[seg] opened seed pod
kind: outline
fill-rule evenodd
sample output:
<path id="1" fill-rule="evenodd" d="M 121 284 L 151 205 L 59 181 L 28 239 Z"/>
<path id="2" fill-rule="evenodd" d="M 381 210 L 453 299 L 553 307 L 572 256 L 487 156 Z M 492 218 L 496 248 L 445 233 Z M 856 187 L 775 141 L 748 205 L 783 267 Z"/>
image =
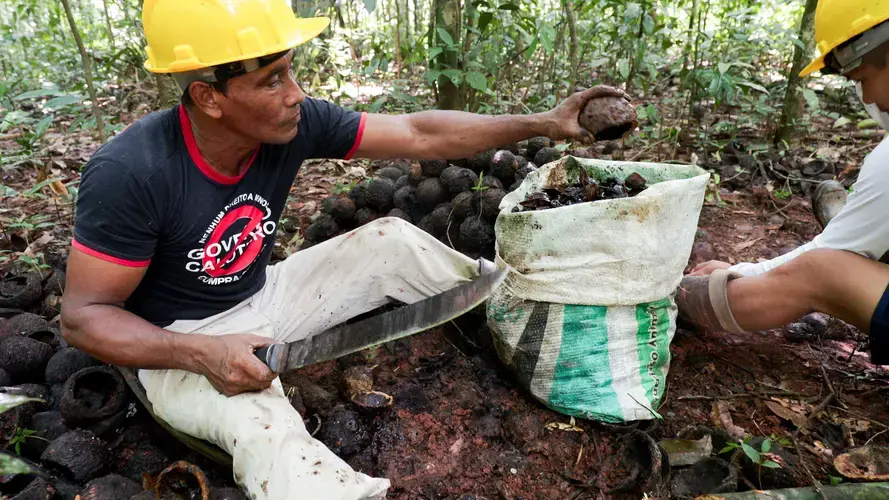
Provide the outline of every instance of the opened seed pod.
<path id="1" fill-rule="evenodd" d="M 125 448 L 121 450 L 115 462 L 117 470 L 120 474 L 133 480 L 140 481 L 144 474 L 154 477 L 165 468 L 169 461 L 168 457 L 159 449 L 149 444 L 141 443 L 135 449 L 129 448 Z"/>
<path id="2" fill-rule="evenodd" d="M 109 500 L 126 499 L 138 494 L 144 490 L 140 484 L 132 480 L 117 474 L 112 474 L 90 481 L 83 489 L 80 496 L 81 500 Z"/>
<path id="3" fill-rule="evenodd" d="M 584 108 L 579 117 L 579 124 L 592 134 L 596 140 L 615 140 L 623 137 L 634 130 L 638 125 L 636 112 L 632 105 L 625 99 L 620 97 L 604 97 L 590 100 Z"/>
<path id="4" fill-rule="evenodd" d="M 0 307 L 20 308 L 24 308 L 28 307 L 40 299 L 42 295 L 42 281 L 41 276 L 37 273 L 29 273 L 24 275 L 8 277 L 0 281 Z"/>
<path id="5" fill-rule="evenodd" d="M 21 445 L 22 455 L 35 458 L 39 458 L 45 450 L 51 441 L 59 437 L 70 430 L 64 423 L 60 413 L 55 411 L 46 411 L 37 413 L 31 417 L 28 428 L 34 431 L 34 435 L 30 439 L 26 439 Z"/>
<path id="6" fill-rule="evenodd" d="M 62 384 L 68 380 L 73 374 L 85 368 L 102 365 L 99 361 L 74 347 L 66 347 L 55 353 L 49 361 L 46 367 L 45 374 L 45 379 L 48 384 Z"/>
<path id="7" fill-rule="evenodd" d="M 68 347 L 67 343 L 63 338 L 59 329 L 48 326 L 34 330 L 25 335 L 32 339 L 46 344 L 55 349 Z"/>
<path id="8" fill-rule="evenodd" d="M 210 500 L 210 488 L 207 478 L 201 469 L 195 465 L 184 461 L 178 461 L 168 467 L 159 474 L 155 487 L 155 491 L 158 500 L 177 500 L 182 498 L 206 500 Z"/>
<path id="9" fill-rule="evenodd" d="M 16 494 L 10 497 L 3 496 L 2 498 L 8 498 L 11 500 L 48 500 L 57 498 L 57 490 L 48 482 L 44 478 L 36 477 L 26 487 Z"/>
<path id="10" fill-rule="evenodd" d="M 54 269 L 52 273 L 45 281 L 43 287 L 44 294 L 50 294 L 63 295 L 66 281 L 66 272 L 60 269 Z"/>
<path id="11" fill-rule="evenodd" d="M 658 495 L 667 490 L 670 473 L 670 467 L 668 459 L 660 446 L 646 433 L 636 430 L 632 430 L 619 439 L 619 449 L 606 460 L 595 483 L 606 493 L 611 494 L 637 492 L 653 492 Z"/>
<path id="12" fill-rule="evenodd" d="M 72 430 L 52 441 L 42 455 L 41 460 L 45 463 L 56 466 L 66 471 L 70 477 L 79 482 L 83 482 L 98 476 L 104 468 L 106 459 L 105 443 L 88 431 L 80 430 Z"/>
<path id="13" fill-rule="evenodd" d="M 110 367 L 99 366 L 80 370 L 68 379 L 64 386 L 60 406 L 61 412 L 67 424 L 74 427 L 88 426 L 115 416 L 123 410 L 126 400 L 126 389 L 122 378 L 116 370 Z"/>
<path id="14" fill-rule="evenodd" d="M 736 492 L 738 484 L 738 471 L 735 466 L 718 457 L 705 457 L 691 467 L 683 469 L 674 474 L 671 483 L 671 492 L 672 498 L 696 498 L 700 495 Z"/>
<path id="15" fill-rule="evenodd" d="M 40 314 L 45 317 L 55 318 L 61 314 L 62 296 L 51 293 L 45 296 L 39 309 Z"/>
<path id="16" fill-rule="evenodd" d="M 0 331 L 1 336 L 12 335 L 26 335 L 35 330 L 45 328 L 49 326 L 47 321 L 43 318 L 36 314 L 30 313 L 23 313 L 14 316 L 2 325 L 3 331 Z"/>
<path id="17" fill-rule="evenodd" d="M 42 342 L 26 337 L 11 336 L 3 339 L 0 343 L 0 366 L 10 374 L 16 382 L 37 382 L 42 381 L 47 364 L 53 353 L 52 347 Z"/>
<path id="18" fill-rule="evenodd" d="M 246 500 L 246 496 L 244 494 L 240 489 L 236 488 L 232 488 L 224 488 L 216 489 L 211 492 L 210 500 Z"/>
<path id="19" fill-rule="evenodd" d="M 393 399 L 390 395 L 377 391 L 367 391 L 365 392 L 359 392 L 353 395 L 350 399 L 356 406 L 363 410 L 370 411 L 376 411 L 391 407 L 393 403 Z"/>

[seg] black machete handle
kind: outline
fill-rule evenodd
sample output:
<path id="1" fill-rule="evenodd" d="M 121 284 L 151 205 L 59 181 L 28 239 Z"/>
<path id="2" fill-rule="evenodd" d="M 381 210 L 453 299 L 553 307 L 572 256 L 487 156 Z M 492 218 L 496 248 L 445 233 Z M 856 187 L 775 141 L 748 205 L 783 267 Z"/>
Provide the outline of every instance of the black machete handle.
<path id="1" fill-rule="evenodd" d="M 253 352 L 254 354 L 275 373 L 280 373 L 283 368 L 283 355 L 286 349 L 286 344 L 273 344 L 259 348 Z"/>

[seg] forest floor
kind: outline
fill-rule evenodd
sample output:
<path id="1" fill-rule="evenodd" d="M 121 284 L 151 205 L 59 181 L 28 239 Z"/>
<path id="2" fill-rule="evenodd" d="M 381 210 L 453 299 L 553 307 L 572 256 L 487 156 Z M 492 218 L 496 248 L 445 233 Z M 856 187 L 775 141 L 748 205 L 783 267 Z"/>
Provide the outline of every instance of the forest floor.
<path id="1" fill-rule="evenodd" d="M 764 487 L 807 486 L 815 479 L 827 484 L 839 477 L 831 462 L 843 451 L 866 444 L 889 444 L 889 371 L 869 364 L 864 347 L 867 336 L 840 321 L 814 317 L 809 328 L 786 328 L 743 336 L 701 335 L 678 328 L 672 343 L 667 392 L 658 412 L 663 420 L 617 426 L 569 418 L 546 408 L 516 386 L 498 359 L 483 317 L 473 312 L 453 324 L 407 338 L 373 351 L 374 360 L 358 355 L 305 368 L 299 373 L 337 398 L 354 423 L 347 432 L 330 425 L 329 408 L 316 412 L 302 408 L 308 428 L 359 471 L 392 479 L 391 499 L 640 498 L 650 472 L 643 464 L 640 476 L 624 493 L 608 492 L 614 476 L 630 474 L 613 461 L 621 454 L 621 438 L 637 428 L 658 440 L 677 437 L 683 429 L 703 425 L 737 436 L 771 437 L 775 443 L 769 456 L 783 466 L 776 472 L 748 465 L 737 486 L 744 491 L 762 479 Z M 0 237 L 0 274 L 20 272 L 16 258 L 41 256 L 51 266 L 61 266 L 69 244 L 73 210 L 65 200 L 80 168 L 96 148 L 89 136 L 49 132 L 43 152 L 43 168 L 27 164 L 3 171 L 3 183 L 18 193 L 7 193 L 0 204 L 4 228 Z M 740 178 L 724 184 L 720 192 L 721 203 L 705 203 L 689 265 L 715 258 L 734 263 L 775 257 L 811 239 L 819 231 L 806 196 L 777 197 L 756 180 Z M 285 217 L 292 219 L 291 227 L 279 235 L 277 258 L 298 250 L 301 231 L 338 183 L 351 181 L 375 168 L 366 162 L 319 161 L 306 164 L 295 182 Z M 374 389 L 394 396 L 394 407 L 376 415 L 355 412 L 342 394 L 342 371 L 353 365 L 373 363 Z M 200 464 L 216 486 L 232 485 L 229 473 L 177 445 L 141 411 L 130 419 L 128 436 L 152 441 L 172 460 L 185 459 Z M 836 133 L 826 126 L 819 136 L 832 157 L 830 174 L 841 178 L 855 171 L 877 140 L 858 137 L 836 142 L 826 139 Z M 624 159 L 655 160 L 661 149 L 640 143 L 618 154 Z M 806 167 L 812 156 L 812 147 L 788 153 Z M 590 156 L 616 158 L 618 153 L 604 154 L 602 144 L 589 149 Z M 661 497 L 667 498 L 668 480 L 654 480 Z M 1 149 L 13 152 L 17 147 L 9 137 L 0 140 Z M 705 158 L 700 162 L 719 171 L 723 166 Z M 122 438 L 108 443 L 109 449 L 127 444 Z"/>

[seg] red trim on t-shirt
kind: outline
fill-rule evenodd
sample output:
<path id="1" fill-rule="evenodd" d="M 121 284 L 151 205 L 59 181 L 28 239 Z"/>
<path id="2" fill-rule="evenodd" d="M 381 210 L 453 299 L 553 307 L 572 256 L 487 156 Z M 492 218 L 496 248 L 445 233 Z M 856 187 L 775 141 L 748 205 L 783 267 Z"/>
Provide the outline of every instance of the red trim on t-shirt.
<path id="1" fill-rule="evenodd" d="M 236 184 L 245 176 L 250 167 L 253 163 L 259 151 L 259 147 L 257 147 L 252 156 L 239 175 L 235 176 L 228 176 L 220 173 L 207 163 L 201 154 L 195 141 L 189 117 L 184 107 L 180 105 L 179 110 L 180 122 L 183 134 L 190 157 L 204 175 L 210 179 L 221 184 L 231 185 Z"/>
<path id="2" fill-rule="evenodd" d="M 358 132 L 354 143 L 352 147 L 344 158 L 346 160 L 351 159 L 358 149 L 360 145 L 363 135 L 366 123 L 367 113 L 363 112 L 361 116 L 360 121 Z"/>
<path id="3" fill-rule="evenodd" d="M 123 259 L 109 255 L 97 250 L 88 247 L 76 240 L 72 240 L 72 246 L 88 255 L 116 264 L 132 267 L 144 267 L 150 264 L 151 259 L 140 261 L 138 261 Z"/>

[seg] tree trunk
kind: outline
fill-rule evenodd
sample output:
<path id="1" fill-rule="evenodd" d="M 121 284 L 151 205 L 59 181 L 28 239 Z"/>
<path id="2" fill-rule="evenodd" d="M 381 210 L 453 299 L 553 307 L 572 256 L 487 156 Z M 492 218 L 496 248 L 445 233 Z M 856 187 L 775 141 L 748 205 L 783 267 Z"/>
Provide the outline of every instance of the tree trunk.
<path id="1" fill-rule="evenodd" d="M 71 31 L 79 50 L 80 54 L 89 96 L 90 96 L 92 112 L 96 121 L 96 126 L 99 138 L 102 143 L 106 142 L 106 137 L 104 124 L 97 99 L 97 95 L 94 87 L 92 78 L 90 60 L 76 25 L 70 5 L 69 0 L 61 0 L 67 17 Z"/>
<path id="2" fill-rule="evenodd" d="M 419 38 L 422 32 L 421 22 L 422 14 L 422 2 L 419 0 L 414 0 L 413 5 L 414 3 L 414 31 L 412 39 Z"/>
<path id="3" fill-rule="evenodd" d="M 565 11 L 569 34 L 569 59 L 570 69 L 569 82 L 570 84 L 569 93 L 573 92 L 573 90 L 577 83 L 576 78 L 578 67 L 578 56 L 579 44 L 577 30 L 577 21 L 572 0 L 563 0 L 563 7 Z"/>
<path id="4" fill-rule="evenodd" d="M 689 16 L 688 37 L 685 46 L 682 67 L 683 73 L 687 70 L 689 59 L 689 55 L 691 52 L 692 47 L 695 42 L 697 35 L 695 30 L 696 20 L 699 10 L 699 0 L 691 0 L 692 4 Z"/>
<path id="5" fill-rule="evenodd" d="M 157 88 L 159 107 L 164 108 L 174 105 L 179 99 L 176 93 L 178 86 L 171 85 L 170 81 L 166 75 L 154 73 L 153 75 L 155 84 Z"/>
<path id="6" fill-rule="evenodd" d="M 454 42 L 456 49 L 460 49 L 461 19 L 461 8 L 459 0 L 436 0 L 436 31 L 441 28 L 450 35 Z M 455 110 L 462 110 L 465 105 L 465 97 L 458 86 L 447 76 L 441 75 L 438 80 L 439 98 L 438 109 Z M 438 69 L 460 69 L 458 54 L 455 50 L 447 50 L 438 57 Z M 441 40 L 440 33 L 433 33 L 434 40 Z M 443 40 L 440 45 L 445 45 Z"/>
<path id="7" fill-rule="evenodd" d="M 401 4 L 402 0 L 394 0 L 396 14 L 395 33 L 395 41 L 396 45 L 395 50 L 396 64 L 397 78 L 401 78 L 402 66 L 402 36 L 401 38 L 402 30 L 402 12 L 406 13 L 406 10 L 402 10 Z"/>
<path id="8" fill-rule="evenodd" d="M 648 6 L 646 2 L 641 3 L 639 22 L 637 35 L 633 51 L 630 58 L 630 67 L 625 85 L 625 91 L 631 94 L 633 86 L 633 82 L 638 71 L 643 56 L 641 53 L 643 49 L 644 25 L 645 18 L 648 13 Z"/>
<path id="9" fill-rule="evenodd" d="M 114 37 L 112 29 L 110 18 L 108 11 L 108 0 L 103 0 L 103 5 L 104 15 L 106 23 L 106 27 L 108 34 L 109 42 L 112 47 L 114 46 Z"/>
<path id="10" fill-rule="evenodd" d="M 814 46 L 814 19 L 817 0 L 807 0 L 800 25 L 799 38 L 802 43 L 795 47 L 792 66 L 789 74 L 782 114 L 775 137 L 775 142 L 788 141 L 792 140 L 792 135 L 794 127 L 794 123 L 799 117 L 801 113 L 801 97 L 804 86 L 803 80 L 799 75 L 813 52 Z"/>

